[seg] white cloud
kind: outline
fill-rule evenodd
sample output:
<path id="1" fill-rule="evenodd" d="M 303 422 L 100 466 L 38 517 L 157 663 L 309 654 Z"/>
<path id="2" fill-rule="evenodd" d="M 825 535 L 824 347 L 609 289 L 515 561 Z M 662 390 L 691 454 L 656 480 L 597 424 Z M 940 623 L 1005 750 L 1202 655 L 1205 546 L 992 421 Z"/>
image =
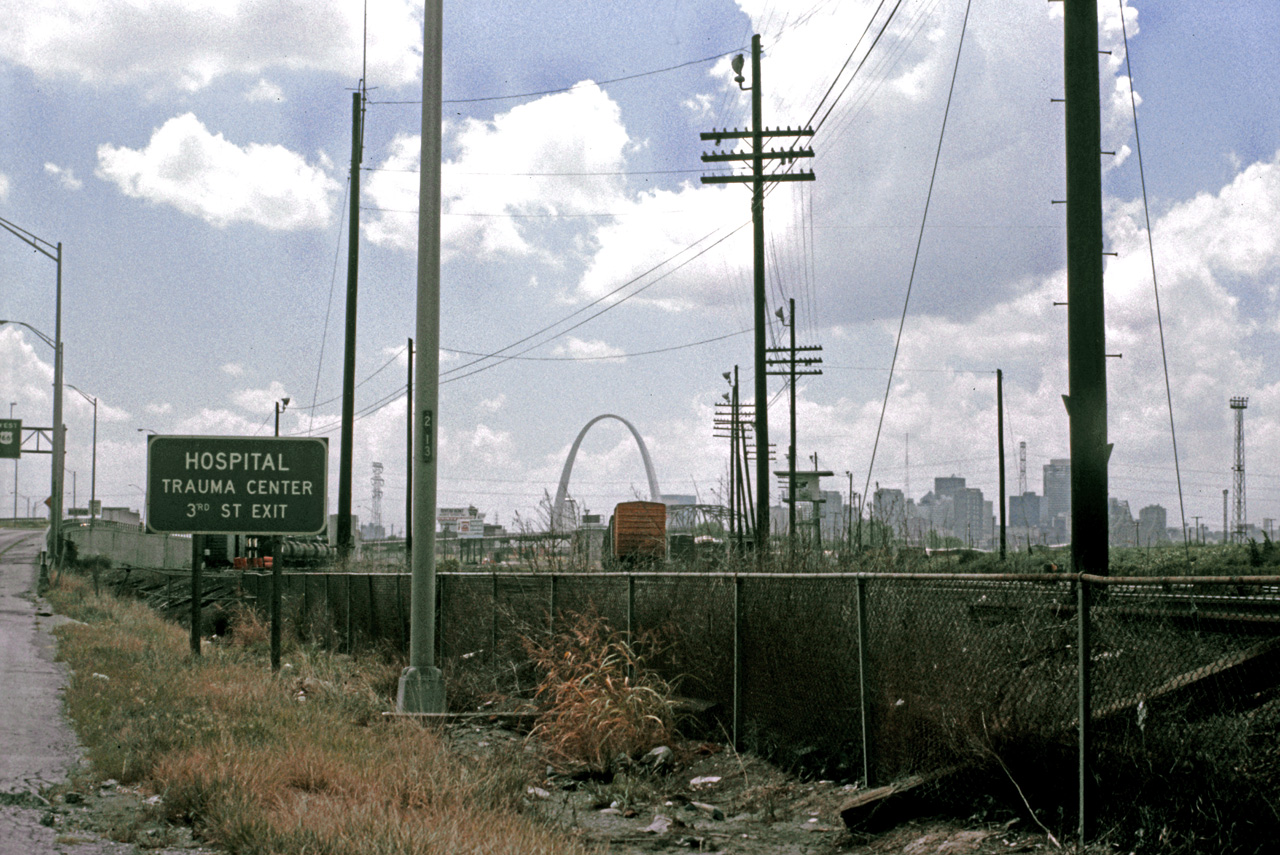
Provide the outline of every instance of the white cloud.
<path id="1" fill-rule="evenodd" d="M 242 376 L 245 372 L 243 365 L 239 363 L 227 363 L 221 366 L 221 370 L 228 375 L 235 377 Z"/>
<path id="2" fill-rule="evenodd" d="M 496 412 L 502 409 L 506 399 L 505 394 L 500 394 L 493 398 L 481 400 L 478 405 L 479 410 L 489 412 Z"/>
<path id="3" fill-rule="evenodd" d="M 267 388 L 259 389 L 243 389 L 231 394 L 231 400 L 237 407 L 258 414 L 263 418 L 267 414 L 274 414 L 276 402 L 288 396 L 285 389 L 279 381 L 272 381 Z"/>
<path id="4" fill-rule="evenodd" d="M 624 351 L 620 348 L 599 340 L 583 340 L 571 336 L 555 347 L 551 353 L 556 356 L 612 362 L 624 362 L 622 358 Z"/>
<path id="5" fill-rule="evenodd" d="M 38 77 L 67 77 L 92 85 L 136 85 L 151 91 L 178 89 L 194 92 L 227 75 L 260 75 L 269 70 L 322 71 L 350 78 L 363 62 L 363 5 L 337 0 L 97 0 L 93 2 L 40 1 L 19 3 L 3 0 L 0 11 L 6 23 L 0 30 L 0 59 L 31 69 Z M 421 71 L 421 6 L 404 0 L 381 0 L 368 6 L 368 80 L 375 85 L 403 85 L 419 78 Z"/>
<path id="6" fill-rule="evenodd" d="M 341 186 L 321 169 L 307 163 L 300 155 L 280 146 L 251 143 L 241 148 L 219 134 L 212 134 L 193 114 L 187 113 L 169 120 L 154 132 L 146 148 L 139 150 L 105 144 L 98 148 L 98 177 L 116 184 L 127 195 L 170 206 L 221 228 L 236 222 L 247 222 L 275 230 L 293 230 L 323 227 L 330 221 L 332 198 Z"/>
<path id="7" fill-rule="evenodd" d="M 8 176 L 1 172 L 0 173 L 0 201 L 6 201 L 11 187 L 11 182 Z"/>
<path id="8" fill-rule="evenodd" d="M 263 78 L 258 80 L 256 84 L 245 93 L 246 100 L 253 102 L 282 102 L 286 99 L 283 90 L 280 86 Z"/>
<path id="9" fill-rule="evenodd" d="M 172 404 L 168 402 L 160 403 L 148 403 L 144 408 L 147 413 L 151 415 L 165 415 L 170 413 L 174 410 Z"/>
<path id="10" fill-rule="evenodd" d="M 75 191 L 82 188 L 83 182 L 75 177 L 73 170 L 70 168 L 64 168 L 47 161 L 44 165 L 44 171 L 58 179 L 59 182 L 64 189 Z"/>
<path id="11" fill-rule="evenodd" d="M 582 215 L 613 212 L 624 197 L 622 180 L 615 173 L 622 169 L 628 140 L 618 107 L 603 90 L 589 82 L 570 91 L 548 96 L 518 106 L 490 121 L 471 119 L 447 126 L 446 148 L 456 154 L 442 164 L 442 246 L 446 257 L 456 252 L 526 254 L 545 250 L 538 235 L 560 228 L 578 230 L 592 221 Z M 401 135 L 393 139 L 381 170 L 370 177 L 363 190 L 376 206 L 390 210 L 369 221 L 365 233 L 376 243 L 407 249 L 416 248 L 418 200 L 420 137 Z"/>

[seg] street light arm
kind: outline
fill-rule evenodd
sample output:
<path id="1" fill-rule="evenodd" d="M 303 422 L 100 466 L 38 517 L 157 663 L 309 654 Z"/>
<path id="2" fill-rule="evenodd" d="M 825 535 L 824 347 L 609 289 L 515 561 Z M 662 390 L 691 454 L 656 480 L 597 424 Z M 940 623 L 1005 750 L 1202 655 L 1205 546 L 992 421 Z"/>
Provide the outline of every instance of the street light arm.
<path id="1" fill-rule="evenodd" d="M 23 326 L 34 333 L 42 340 L 56 351 L 56 345 L 53 339 L 35 327 L 23 321 L 11 320 L 0 320 L 0 325 L 7 324 L 14 324 Z"/>
<path id="2" fill-rule="evenodd" d="M 56 245 L 45 240 L 7 220 L 0 218 L 0 226 L 29 245 L 37 251 L 54 261 L 59 260 L 56 250 Z M 51 253 L 50 248 L 56 251 Z"/>
<path id="3" fill-rule="evenodd" d="M 64 383 L 64 388 L 73 390 L 82 396 L 87 401 L 96 407 L 97 403 L 97 399 L 85 393 L 77 387 L 72 384 Z"/>

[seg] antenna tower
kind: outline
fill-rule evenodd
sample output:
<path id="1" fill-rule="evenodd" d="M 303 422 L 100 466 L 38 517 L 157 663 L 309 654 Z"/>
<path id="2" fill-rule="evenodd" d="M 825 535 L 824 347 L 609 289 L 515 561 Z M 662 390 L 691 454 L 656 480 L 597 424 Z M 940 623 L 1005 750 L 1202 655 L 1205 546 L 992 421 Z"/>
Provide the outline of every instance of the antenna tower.
<path id="1" fill-rule="evenodd" d="M 1243 543 L 1245 538 L 1246 516 L 1245 465 L 1244 430 L 1244 413 L 1248 403 L 1248 397 L 1232 397 L 1229 404 L 1235 415 L 1235 464 L 1233 468 L 1234 478 L 1234 510 L 1231 530 L 1236 541 Z"/>
<path id="2" fill-rule="evenodd" d="M 373 474 L 371 479 L 372 489 L 371 526 L 376 529 L 382 527 L 381 506 L 384 480 L 382 476 L 383 464 L 379 462 L 372 463 Z"/>
<path id="3" fill-rule="evenodd" d="M 1027 487 L 1026 468 L 1026 441 L 1019 441 L 1018 469 L 1018 492 L 1020 496 L 1025 495 L 1028 491 Z"/>

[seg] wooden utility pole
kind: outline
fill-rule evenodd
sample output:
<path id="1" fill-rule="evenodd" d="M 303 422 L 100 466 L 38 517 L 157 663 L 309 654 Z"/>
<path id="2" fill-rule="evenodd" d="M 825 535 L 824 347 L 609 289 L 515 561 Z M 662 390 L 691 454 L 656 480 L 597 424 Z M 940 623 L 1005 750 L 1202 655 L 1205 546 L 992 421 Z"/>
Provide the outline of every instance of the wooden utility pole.
<path id="1" fill-rule="evenodd" d="M 998 441 L 999 479 L 1000 524 L 1000 557 L 1002 561 L 1006 559 L 1006 527 L 1007 523 L 1006 510 L 1006 486 L 1005 457 L 1003 441 L 1004 429 L 1003 391 L 1002 386 L 1002 370 L 997 368 L 997 419 Z"/>
<path id="2" fill-rule="evenodd" d="M 1064 4 L 1064 53 L 1067 209 L 1066 213 L 1068 308 L 1069 395 L 1066 400 L 1070 425 L 1073 570 L 1103 575 L 1108 572 L 1108 466 L 1106 368 L 1104 310 L 1098 28 L 1096 0 L 1070 0 Z"/>
<path id="3" fill-rule="evenodd" d="M 345 566 L 349 560 L 352 547 L 352 530 L 351 521 L 354 408 L 359 229 L 360 171 L 362 156 L 364 80 L 353 94 L 352 105 L 352 148 L 350 172 L 350 195 L 346 315 L 338 507 L 336 531 L 339 562 Z"/>
<path id="4" fill-rule="evenodd" d="M 823 371 L 811 367 L 822 362 L 821 357 L 796 358 L 797 351 L 810 352 L 822 351 L 821 345 L 796 347 L 795 298 L 789 298 L 789 322 L 780 308 L 776 315 L 790 330 L 790 348 L 767 348 L 766 353 L 789 353 L 787 358 L 766 358 L 767 366 L 788 366 L 786 370 L 766 372 L 772 375 L 788 376 L 790 389 L 790 440 L 788 458 L 788 531 L 789 561 L 794 562 L 795 558 L 797 533 L 796 516 L 797 427 L 796 416 L 796 377 L 807 375 L 821 375 Z M 804 369 L 797 369 L 797 364 L 804 365 Z"/>
<path id="5" fill-rule="evenodd" d="M 405 526 L 404 531 L 407 568 L 411 566 L 412 556 L 413 506 L 413 438 L 414 388 L 413 384 L 414 344 L 413 338 L 408 338 L 407 398 L 406 469 L 405 513 Z"/>
<path id="6" fill-rule="evenodd" d="M 769 444 L 767 410 L 765 279 L 764 235 L 764 186 L 766 182 L 815 180 L 813 171 L 764 174 L 765 159 L 791 162 L 798 158 L 813 158 L 813 149 L 764 150 L 764 138 L 795 137 L 812 137 L 814 129 L 765 129 L 762 122 L 761 57 L 761 37 L 757 34 L 752 37 L 751 87 L 743 86 L 743 55 L 736 55 L 732 62 L 739 88 L 750 92 L 752 97 L 752 128 L 702 132 L 699 139 L 714 141 L 717 146 L 725 139 L 751 139 L 752 151 L 702 155 L 702 161 L 709 163 L 751 163 L 751 174 L 702 176 L 702 183 L 713 184 L 746 183 L 752 186 L 755 352 L 755 437 L 757 452 L 756 548 L 758 566 L 763 566 L 769 534 Z"/>

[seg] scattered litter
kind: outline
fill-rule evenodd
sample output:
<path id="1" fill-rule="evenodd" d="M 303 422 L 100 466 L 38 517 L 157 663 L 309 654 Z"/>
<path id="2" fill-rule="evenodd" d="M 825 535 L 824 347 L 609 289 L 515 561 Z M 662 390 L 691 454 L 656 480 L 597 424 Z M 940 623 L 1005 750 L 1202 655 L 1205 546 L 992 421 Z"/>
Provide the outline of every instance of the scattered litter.
<path id="1" fill-rule="evenodd" d="M 673 827 L 677 827 L 677 821 L 672 818 L 662 814 L 655 814 L 654 818 L 650 825 L 640 830 L 645 833 L 664 834 Z"/>
<path id="2" fill-rule="evenodd" d="M 712 805 L 706 803 L 691 801 L 690 806 L 710 816 L 716 821 L 724 820 L 725 816 L 721 809 Z"/>
<path id="3" fill-rule="evenodd" d="M 550 798 L 550 792 L 542 788 L 534 786 L 531 786 L 526 789 L 527 794 L 543 799 Z"/>
<path id="4" fill-rule="evenodd" d="M 151 806 L 155 806 L 161 804 L 163 798 L 158 794 L 149 797 L 144 800 L 144 804 Z"/>
<path id="5" fill-rule="evenodd" d="M 699 776 L 694 778 L 690 781 L 690 785 L 695 788 L 699 787 L 708 786 L 718 783 L 722 780 L 721 776 L 708 775 L 710 776 Z"/>
<path id="6" fill-rule="evenodd" d="M 642 758 L 641 763 L 648 765 L 657 770 L 661 770 L 669 767 L 674 762 L 674 753 L 671 748 L 664 746 L 658 746 L 651 750 Z"/>
<path id="7" fill-rule="evenodd" d="M 97 679 L 104 681 L 109 681 L 109 676 L 96 672 L 92 674 L 92 678 Z"/>

